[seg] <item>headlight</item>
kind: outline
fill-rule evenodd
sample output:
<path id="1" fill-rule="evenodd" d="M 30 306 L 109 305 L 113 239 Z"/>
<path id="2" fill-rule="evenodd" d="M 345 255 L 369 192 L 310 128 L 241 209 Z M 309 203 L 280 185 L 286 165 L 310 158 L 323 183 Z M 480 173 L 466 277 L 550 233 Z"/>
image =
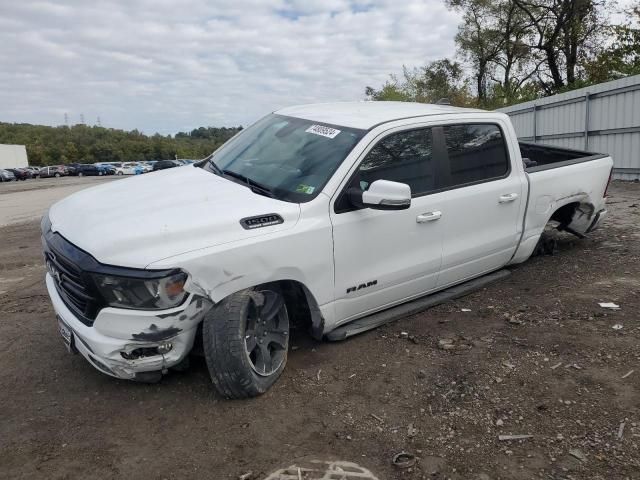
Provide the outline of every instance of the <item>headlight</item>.
<path id="1" fill-rule="evenodd" d="M 112 307 L 131 309 L 150 310 L 160 310 L 176 307 L 183 303 L 188 294 L 183 288 L 187 278 L 186 272 L 178 272 L 163 278 L 151 279 L 144 279 L 111 275 L 93 274 L 96 285 L 108 305 Z"/>

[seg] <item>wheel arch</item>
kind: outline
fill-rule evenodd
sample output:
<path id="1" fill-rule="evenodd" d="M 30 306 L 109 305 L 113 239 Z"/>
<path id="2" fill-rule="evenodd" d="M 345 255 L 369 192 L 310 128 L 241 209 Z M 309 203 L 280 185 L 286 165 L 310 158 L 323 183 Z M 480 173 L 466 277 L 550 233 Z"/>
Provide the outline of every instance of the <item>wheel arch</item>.
<path id="1" fill-rule="evenodd" d="M 253 282 L 249 285 L 241 285 L 235 284 L 233 288 L 216 289 L 215 292 L 210 292 L 206 296 L 211 299 L 214 303 L 218 303 L 236 293 L 251 288 L 258 288 L 273 289 L 279 291 L 284 297 L 286 306 L 289 313 L 291 322 L 297 326 L 308 328 L 313 337 L 320 340 L 324 332 L 325 321 L 315 296 L 309 288 L 304 283 L 299 280 L 287 277 L 276 279 L 272 279 L 262 282 Z M 200 288 L 192 288 L 195 286 L 192 282 L 191 290 L 200 290 Z M 194 292 L 202 295 L 205 292 Z M 189 284 L 185 289 L 190 290 Z"/>

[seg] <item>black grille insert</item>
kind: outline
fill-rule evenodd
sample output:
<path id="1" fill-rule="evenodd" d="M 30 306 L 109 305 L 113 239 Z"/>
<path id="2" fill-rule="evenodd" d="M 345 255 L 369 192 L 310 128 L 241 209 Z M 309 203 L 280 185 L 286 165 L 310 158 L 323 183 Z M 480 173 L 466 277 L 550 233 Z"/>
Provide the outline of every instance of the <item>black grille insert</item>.
<path id="1" fill-rule="evenodd" d="M 91 326 L 98 313 L 103 306 L 103 302 L 93 286 L 92 281 L 80 265 L 82 258 L 88 255 L 58 235 L 52 234 L 43 240 L 44 254 L 47 268 L 54 281 L 57 290 L 66 306 L 86 325 Z"/>

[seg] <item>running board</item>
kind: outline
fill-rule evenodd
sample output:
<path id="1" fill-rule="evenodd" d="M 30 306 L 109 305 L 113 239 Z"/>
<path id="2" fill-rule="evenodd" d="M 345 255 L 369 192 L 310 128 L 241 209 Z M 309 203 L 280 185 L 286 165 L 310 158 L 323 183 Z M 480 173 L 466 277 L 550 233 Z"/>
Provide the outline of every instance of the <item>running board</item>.
<path id="1" fill-rule="evenodd" d="M 330 341 L 340 341 L 357 334 L 370 330 L 399 319 L 422 311 L 442 303 L 467 295 L 496 281 L 508 277 L 511 273 L 508 269 L 504 269 L 479 277 L 441 291 L 370 315 L 365 317 L 354 320 L 329 332 L 325 337 Z"/>

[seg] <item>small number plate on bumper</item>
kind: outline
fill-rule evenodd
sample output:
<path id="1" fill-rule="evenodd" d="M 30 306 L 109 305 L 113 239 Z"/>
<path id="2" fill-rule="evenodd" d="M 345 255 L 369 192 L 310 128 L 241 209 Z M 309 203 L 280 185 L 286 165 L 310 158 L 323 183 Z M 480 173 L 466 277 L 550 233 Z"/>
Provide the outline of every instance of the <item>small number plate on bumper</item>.
<path id="1" fill-rule="evenodd" d="M 60 316 L 57 317 L 58 323 L 58 329 L 67 349 L 71 353 L 76 353 L 74 342 L 74 338 L 72 329 L 66 325 Z"/>

